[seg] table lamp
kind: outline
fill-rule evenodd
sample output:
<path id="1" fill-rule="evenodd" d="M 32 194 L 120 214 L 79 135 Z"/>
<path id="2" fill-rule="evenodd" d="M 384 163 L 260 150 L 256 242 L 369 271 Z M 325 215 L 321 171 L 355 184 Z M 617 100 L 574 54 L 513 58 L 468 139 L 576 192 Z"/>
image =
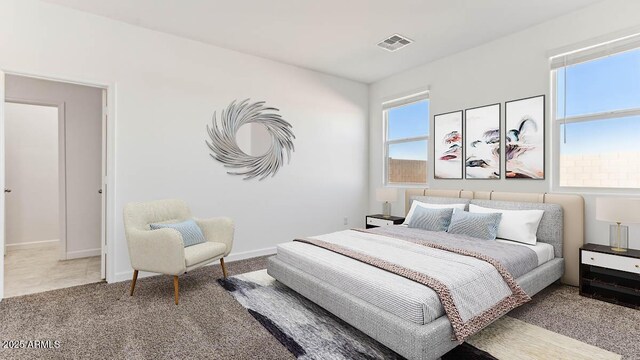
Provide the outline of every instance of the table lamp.
<path id="1" fill-rule="evenodd" d="M 376 200 L 380 202 L 384 202 L 383 207 L 383 217 L 390 217 L 391 211 L 391 202 L 397 201 L 397 189 L 393 188 L 378 188 L 376 191 Z"/>
<path id="2" fill-rule="evenodd" d="M 640 198 L 606 197 L 606 198 L 596 198 L 596 219 L 602 221 L 613 222 L 617 225 L 610 225 L 610 245 L 612 250 L 621 252 L 625 252 L 628 247 L 628 227 L 621 224 L 627 224 L 640 223 Z"/>

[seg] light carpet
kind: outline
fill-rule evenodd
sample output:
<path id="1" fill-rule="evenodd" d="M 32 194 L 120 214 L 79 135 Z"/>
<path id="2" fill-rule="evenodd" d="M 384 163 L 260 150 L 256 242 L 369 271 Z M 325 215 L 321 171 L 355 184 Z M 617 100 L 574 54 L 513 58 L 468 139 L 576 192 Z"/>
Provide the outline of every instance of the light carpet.
<path id="1" fill-rule="evenodd" d="M 129 296 L 130 281 L 111 284 L 99 283 L 4 299 L 0 303 L 0 340 L 26 341 L 45 340 L 60 341 L 59 349 L 25 348 L 20 349 L 0 348 L 0 359 L 141 359 L 221 359 L 295 359 L 293 355 L 273 337 L 237 302 L 215 281 L 223 275 L 218 264 L 198 269 L 180 277 L 180 305 L 174 305 L 172 276 L 157 276 L 138 279 L 134 296 Z M 228 263 L 227 268 L 230 275 L 266 268 L 266 258 L 255 258 L 242 261 Z"/>

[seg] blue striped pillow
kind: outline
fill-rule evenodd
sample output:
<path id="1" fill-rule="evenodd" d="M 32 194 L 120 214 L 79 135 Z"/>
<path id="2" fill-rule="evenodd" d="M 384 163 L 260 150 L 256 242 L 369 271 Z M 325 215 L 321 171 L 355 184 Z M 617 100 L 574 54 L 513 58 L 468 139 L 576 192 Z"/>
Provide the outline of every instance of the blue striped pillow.
<path id="1" fill-rule="evenodd" d="M 414 211 L 408 223 L 408 228 L 418 228 L 430 231 L 447 231 L 450 223 L 453 211 L 453 208 L 434 209 L 417 206 Z"/>
<path id="2" fill-rule="evenodd" d="M 177 230 L 182 236 L 184 244 L 184 247 L 192 246 L 197 244 L 206 242 L 204 235 L 199 227 L 194 220 L 188 220 L 178 223 L 154 224 L 150 224 L 151 230 L 155 230 L 165 228 L 171 228 Z"/>
<path id="3" fill-rule="evenodd" d="M 501 213 L 468 213 L 470 212 L 456 210 L 453 213 L 449 227 L 447 232 L 454 234 L 459 234 L 486 240 L 495 240 L 497 235 L 498 229 L 502 215 Z"/>

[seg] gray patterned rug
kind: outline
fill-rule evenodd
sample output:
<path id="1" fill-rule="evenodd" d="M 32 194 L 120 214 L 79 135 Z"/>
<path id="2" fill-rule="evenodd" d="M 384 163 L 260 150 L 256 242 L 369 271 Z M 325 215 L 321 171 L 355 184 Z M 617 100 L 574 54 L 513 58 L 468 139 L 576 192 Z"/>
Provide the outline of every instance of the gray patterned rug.
<path id="1" fill-rule="evenodd" d="M 232 277 L 225 281 L 219 280 L 220 284 L 231 293 L 234 298 L 277 339 L 292 353 L 299 359 L 402 359 L 402 357 L 376 341 L 269 276 L 265 269 Z M 485 352 L 465 343 L 444 356 L 443 359 L 470 359 L 487 360 L 496 358 Z"/>

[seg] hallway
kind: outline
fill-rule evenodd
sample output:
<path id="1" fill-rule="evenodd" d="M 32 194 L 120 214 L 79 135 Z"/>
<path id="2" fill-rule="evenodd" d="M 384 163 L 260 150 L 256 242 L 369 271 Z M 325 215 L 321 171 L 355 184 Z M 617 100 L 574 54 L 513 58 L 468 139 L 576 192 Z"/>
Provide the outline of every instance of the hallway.
<path id="1" fill-rule="evenodd" d="M 100 256 L 60 261 L 59 259 L 58 243 L 46 243 L 17 248 L 8 247 L 5 259 L 5 298 L 41 292 L 102 281 L 101 280 L 100 265 L 101 261 Z"/>

